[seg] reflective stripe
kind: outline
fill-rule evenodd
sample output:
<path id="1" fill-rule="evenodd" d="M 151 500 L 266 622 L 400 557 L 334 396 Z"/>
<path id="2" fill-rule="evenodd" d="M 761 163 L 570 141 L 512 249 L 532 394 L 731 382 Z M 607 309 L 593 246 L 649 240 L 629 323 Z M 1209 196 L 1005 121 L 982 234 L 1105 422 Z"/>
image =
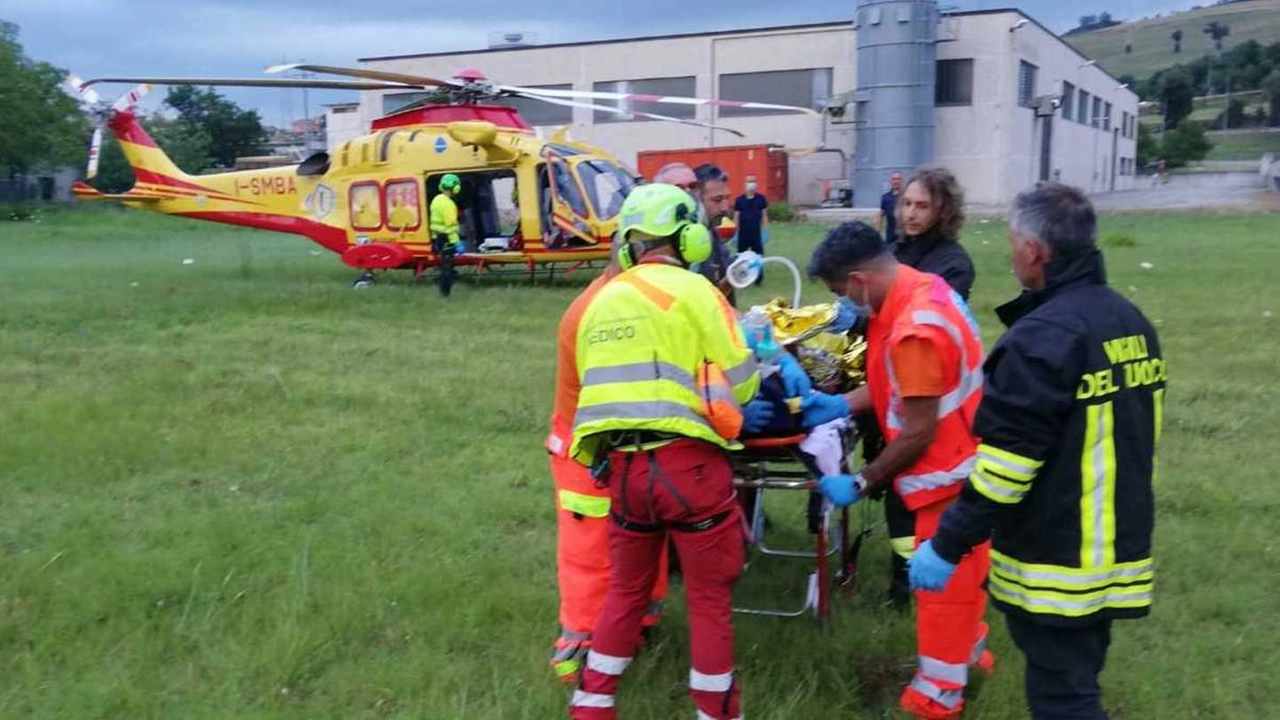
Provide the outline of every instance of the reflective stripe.
<path id="1" fill-rule="evenodd" d="M 580 671 L 581 663 L 575 658 L 555 663 L 553 666 L 553 672 L 559 677 L 564 677 L 572 675 Z"/>
<path id="2" fill-rule="evenodd" d="M 976 642 L 970 657 L 969 664 L 976 664 L 980 660 L 983 653 L 986 649 L 988 633 L 985 624 L 983 624 L 982 636 Z"/>
<path id="3" fill-rule="evenodd" d="M 1153 407 L 1154 424 L 1153 445 L 1152 470 L 1152 484 L 1154 485 L 1158 479 L 1158 459 L 1155 455 L 1155 451 L 1158 447 L 1162 436 L 1163 416 L 1164 399 L 1165 389 L 1161 388 L 1154 391 L 1152 399 Z"/>
<path id="4" fill-rule="evenodd" d="M 913 311 L 912 320 L 915 324 L 935 326 L 943 329 L 950 337 L 960 351 L 960 376 L 956 388 L 940 397 L 937 418 L 941 419 L 960 409 L 974 394 L 981 391 L 984 377 L 981 368 L 970 369 L 967 346 L 964 337 L 958 328 L 941 314 L 931 311 Z M 902 430 L 905 425 L 897 408 L 901 397 L 889 352 L 886 350 L 886 366 L 888 370 L 893 391 L 886 417 L 886 424 L 890 429 Z"/>
<path id="5" fill-rule="evenodd" d="M 696 709 L 697 713 L 696 716 L 696 720 L 720 720 L 706 713 L 700 709 Z M 739 715 L 731 720 L 744 720 L 744 715 Z"/>
<path id="6" fill-rule="evenodd" d="M 735 387 L 751 380 L 752 376 L 758 372 L 758 365 L 754 357 L 748 357 L 748 359 L 736 366 L 725 370 L 724 374 L 727 381 L 731 386 Z"/>
<path id="7" fill-rule="evenodd" d="M 596 496 L 579 493 L 562 488 L 559 492 L 560 505 L 563 510 L 586 517 L 597 518 L 603 518 L 608 516 L 610 505 L 610 498 L 606 496 Z"/>
<path id="8" fill-rule="evenodd" d="M 962 686 L 967 685 L 968 671 L 968 663 L 948 663 L 922 654 L 919 658 L 919 669 L 920 673 L 930 679 Z"/>
<path id="9" fill-rule="evenodd" d="M 642 278 L 637 271 L 629 271 L 618 276 L 615 280 L 623 282 L 633 287 L 664 312 L 668 311 L 672 307 L 676 300 L 675 296 Z"/>
<path id="10" fill-rule="evenodd" d="M 1081 461 L 1082 488 L 1080 505 L 1081 529 L 1081 567 L 1104 567 L 1114 564 L 1115 516 L 1114 501 L 1116 470 L 1113 403 L 1108 402 L 1086 407 L 1086 429 Z"/>
<path id="11" fill-rule="evenodd" d="M 900 492 L 904 496 L 916 492 L 926 491 L 946 487 L 961 482 L 968 477 L 975 463 L 975 458 L 969 457 L 953 469 L 920 474 L 900 476 L 897 481 Z"/>
<path id="12" fill-rule="evenodd" d="M 978 448 L 978 460 L 979 466 L 993 466 L 998 469 L 1001 475 L 1013 480 L 1031 480 L 1043 465 L 1044 461 L 1038 461 L 1003 450 L 987 444 L 980 444 Z"/>
<path id="13" fill-rule="evenodd" d="M 947 709 L 951 710 L 959 706 L 963 698 L 963 690 L 943 690 L 933 683 L 917 674 L 910 683 L 909 687 L 924 696 L 938 703 Z"/>
<path id="14" fill-rule="evenodd" d="M 559 640 L 566 643 L 580 643 L 590 640 L 592 636 L 591 633 L 570 631 L 562 629 Z"/>
<path id="15" fill-rule="evenodd" d="M 615 676 L 621 675 L 632 662 L 632 658 L 613 656 L 592 651 L 587 654 L 587 668 L 603 674 Z"/>
<path id="16" fill-rule="evenodd" d="M 689 371 L 667 362 L 652 361 L 604 367 L 594 367 L 587 370 L 582 381 L 583 388 L 606 384 L 621 383 L 645 382 L 664 380 L 676 383 L 696 393 L 697 387 L 694 377 Z"/>
<path id="17" fill-rule="evenodd" d="M 1029 491 L 1031 487 L 1030 478 L 1024 481 L 1011 479 L 995 472 L 989 467 L 984 467 L 982 459 L 979 459 L 969 479 L 972 487 L 992 501 L 1004 504 L 1014 504 L 1020 502 Z"/>
<path id="18" fill-rule="evenodd" d="M 994 574 L 988 588 L 992 597 L 1005 603 L 1019 607 L 1030 612 L 1076 617 L 1092 614 L 1104 608 L 1142 608 L 1150 605 L 1153 597 L 1153 585 L 1149 583 L 1132 586 L 1117 586 L 1096 592 L 1082 595 L 1044 591 L 1032 591 L 1011 586 Z"/>
<path id="19" fill-rule="evenodd" d="M 894 554 L 904 559 L 909 559 L 913 556 L 915 547 L 915 540 L 914 536 L 905 536 L 903 537 L 896 537 L 890 538 L 891 548 Z"/>
<path id="20" fill-rule="evenodd" d="M 1095 590 L 1122 583 L 1149 582 L 1154 578 L 1155 566 L 1154 560 L 1150 558 L 1132 562 L 1116 564 L 1106 569 L 1069 568 L 1051 565 L 1023 563 L 992 549 L 990 556 L 993 579 L 1030 586 L 1050 586 L 1066 591 L 1078 591 Z"/>
<path id="21" fill-rule="evenodd" d="M 695 669 L 691 669 L 689 682 L 691 690 L 707 692 L 727 692 L 732 688 L 734 675 L 733 671 L 714 675 L 701 673 Z"/>
<path id="22" fill-rule="evenodd" d="M 581 707 L 610 708 L 614 707 L 615 703 L 615 699 L 613 695 L 589 693 L 579 690 L 575 690 L 571 703 L 572 706 Z"/>
<path id="23" fill-rule="evenodd" d="M 700 425 L 707 426 L 707 430 L 714 432 L 703 417 L 689 407 L 677 402 L 669 401 L 622 401 L 620 402 L 609 402 L 588 406 L 580 406 L 575 417 L 575 427 L 580 427 L 588 423 L 610 420 L 648 420 L 659 421 L 677 418 L 690 421 Z"/>

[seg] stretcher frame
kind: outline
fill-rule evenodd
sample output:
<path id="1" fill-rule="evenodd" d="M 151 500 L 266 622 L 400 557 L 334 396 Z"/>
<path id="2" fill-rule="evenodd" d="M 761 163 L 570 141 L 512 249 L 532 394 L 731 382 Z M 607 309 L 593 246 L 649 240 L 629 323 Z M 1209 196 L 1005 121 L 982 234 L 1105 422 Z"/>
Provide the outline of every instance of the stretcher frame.
<path id="1" fill-rule="evenodd" d="M 857 554 L 863 538 L 871 534 L 873 528 L 866 515 L 856 536 L 852 537 L 849 508 L 839 510 L 837 523 L 832 522 L 834 511 L 825 501 L 818 517 L 818 526 L 812 549 L 774 548 L 767 544 L 764 518 L 767 490 L 816 492 L 821 473 L 798 448 L 805 435 L 787 437 L 752 439 L 744 441 L 745 449 L 732 454 L 735 490 L 756 490 L 756 498 L 748 520 L 750 531 L 748 539 L 749 554 L 744 573 L 751 568 L 753 556 L 814 561 L 814 570 L 807 575 L 803 600 L 798 609 L 734 606 L 733 612 L 745 615 L 787 618 L 797 618 L 811 612 L 817 624 L 824 625 L 830 621 L 832 614 L 831 593 L 838 585 L 852 591 L 857 580 Z M 846 456 L 842 464 L 847 466 L 849 449 L 855 446 L 859 436 L 854 431 L 846 431 L 843 440 Z"/>

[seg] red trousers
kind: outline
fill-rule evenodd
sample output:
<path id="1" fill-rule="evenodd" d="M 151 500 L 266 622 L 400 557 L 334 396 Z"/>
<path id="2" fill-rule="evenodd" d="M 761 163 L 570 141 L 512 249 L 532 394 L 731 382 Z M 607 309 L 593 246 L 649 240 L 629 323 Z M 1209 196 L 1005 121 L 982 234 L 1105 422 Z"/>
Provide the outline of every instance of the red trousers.
<path id="1" fill-rule="evenodd" d="M 651 452 L 613 453 L 610 483 L 612 521 L 609 525 L 609 545 L 612 574 L 579 688 L 574 694 L 570 714 L 576 720 L 615 720 L 615 698 L 620 676 L 632 660 L 641 639 L 642 619 L 659 572 L 660 557 L 670 535 L 680 559 L 688 604 L 692 661 L 689 687 L 701 720 L 735 720 L 740 717 L 740 688 L 734 674 L 731 591 L 744 566 L 742 513 L 734 499 L 730 464 L 723 450 L 701 441 L 680 440 Z"/>
<path id="2" fill-rule="evenodd" d="M 989 668 L 994 661 L 985 648 L 988 627 L 983 621 L 987 597 L 982 585 L 988 574 L 990 542 L 976 547 L 960 561 L 955 573 L 941 592 L 916 591 L 917 611 L 917 639 L 919 666 L 915 676 L 901 696 L 901 707 L 921 718 L 951 718 L 960 716 L 970 664 Z M 942 515 L 954 500 L 950 499 L 918 509 L 915 514 L 915 546 L 922 544 L 936 533 Z"/>
<path id="3" fill-rule="evenodd" d="M 597 487 L 588 469 L 576 461 L 552 455 L 550 459 L 556 494 L 557 520 L 557 575 L 559 591 L 559 618 L 561 632 L 555 644 L 551 664 L 557 675 L 570 682 L 576 681 L 585 648 L 589 646 L 599 613 L 604 601 L 609 581 L 608 517 L 609 489 Z M 646 610 L 645 625 L 655 624 L 660 616 L 662 600 L 667 590 L 666 556 L 663 552 L 659 575 Z"/>

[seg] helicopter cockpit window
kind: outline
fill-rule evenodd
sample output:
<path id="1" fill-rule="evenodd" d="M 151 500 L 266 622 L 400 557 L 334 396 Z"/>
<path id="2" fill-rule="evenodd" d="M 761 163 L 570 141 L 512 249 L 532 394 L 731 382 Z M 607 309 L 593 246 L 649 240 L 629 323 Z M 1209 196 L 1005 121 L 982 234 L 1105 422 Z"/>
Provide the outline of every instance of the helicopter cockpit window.
<path id="1" fill-rule="evenodd" d="M 415 180 L 407 179 L 388 182 L 385 187 L 386 207 L 387 214 L 386 221 L 387 229 L 395 231 L 418 229 L 421 223 L 421 208 L 419 192 L 419 183 Z"/>
<path id="2" fill-rule="evenodd" d="M 628 175 L 611 163 L 603 160 L 589 160 L 577 164 L 577 171 L 579 176 L 599 219 L 608 221 L 617 215 L 624 200 L 634 187 L 634 183 Z"/>
<path id="3" fill-rule="evenodd" d="M 556 196 L 562 201 L 569 205 L 575 215 L 581 218 L 589 218 L 589 211 L 580 191 L 564 162 L 552 162 L 551 166 Z"/>

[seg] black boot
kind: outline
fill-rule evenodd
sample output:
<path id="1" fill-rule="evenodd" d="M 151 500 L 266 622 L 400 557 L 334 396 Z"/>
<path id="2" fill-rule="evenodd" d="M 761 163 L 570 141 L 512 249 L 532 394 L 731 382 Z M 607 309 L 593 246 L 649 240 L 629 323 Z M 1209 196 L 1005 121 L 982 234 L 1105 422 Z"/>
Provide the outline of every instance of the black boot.
<path id="1" fill-rule="evenodd" d="M 913 594 L 910 588 L 907 560 L 892 552 L 892 570 L 890 583 L 887 596 L 894 609 L 899 612 L 910 612 Z"/>

